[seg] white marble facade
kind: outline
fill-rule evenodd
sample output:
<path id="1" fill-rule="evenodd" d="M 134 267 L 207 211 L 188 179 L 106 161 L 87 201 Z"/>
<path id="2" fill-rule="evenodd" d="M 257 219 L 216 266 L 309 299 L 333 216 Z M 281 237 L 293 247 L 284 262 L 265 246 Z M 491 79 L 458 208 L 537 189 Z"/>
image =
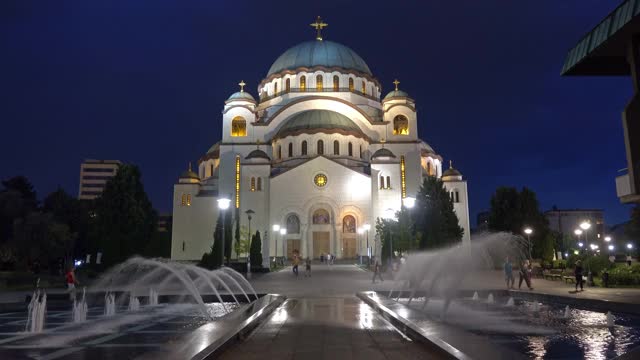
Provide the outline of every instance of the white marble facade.
<path id="1" fill-rule="evenodd" d="M 249 228 L 246 210 L 252 209 L 251 232 L 262 231 L 264 258 L 290 254 L 295 247 L 305 257 L 317 258 L 322 253 L 330 252 L 340 258 L 349 258 L 366 254 L 366 234 L 358 234 L 357 229 L 370 223 L 369 242 L 372 251 L 378 251 L 375 242 L 375 220 L 401 208 L 403 196 L 414 197 L 425 176 L 442 177 L 455 203 L 454 207 L 464 231 L 463 243 L 468 243 L 470 233 L 466 182 L 456 169 L 443 170 L 442 157 L 424 141 L 419 139 L 415 100 L 397 87 L 381 99 L 381 85 L 361 58 L 349 48 L 334 42 L 316 39 L 299 44 L 284 52 L 273 64 L 266 77 L 258 85 L 258 100 L 242 88 L 225 101 L 221 118 L 214 120 L 212 127 L 222 126 L 222 139 L 216 143 L 200 158 L 194 171 L 185 171 L 174 186 L 173 207 L 172 260 L 198 260 L 212 245 L 212 234 L 218 214 L 217 199 L 224 197 L 232 200 L 230 211 L 234 213 L 237 204 L 243 229 Z M 274 223 L 289 229 L 286 235 L 277 234 L 272 230 Z M 239 175 L 239 192 L 236 191 L 236 175 Z M 404 183 L 401 168 L 404 159 Z"/>

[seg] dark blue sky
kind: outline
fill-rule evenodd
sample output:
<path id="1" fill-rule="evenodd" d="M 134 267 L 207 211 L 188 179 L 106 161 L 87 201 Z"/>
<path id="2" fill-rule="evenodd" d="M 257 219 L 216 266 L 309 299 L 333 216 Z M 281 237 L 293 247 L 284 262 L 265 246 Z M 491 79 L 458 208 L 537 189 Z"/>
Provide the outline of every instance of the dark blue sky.
<path id="1" fill-rule="evenodd" d="M 619 204 L 615 194 L 614 176 L 626 165 L 620 113 L 633 90 L 629 78 L 561 78 L 559 74 L 566 52 L 621 1 L 603 0 L 567 0 L 513 1 L 496 0 L 428 1 L 224 1 L 220 0 L 180 1 L 143 0 L 103 1 L 47 1 L 5 0 L 0 3 L 0 179 L 23 173 L 32 180 L 40 197 L 59 186 L 77 196 L 80 162 L 85 158 L 118 159 L 141 166 L 147 192 L 160 212 L 170 212 L 174 182 L 190 161 L 194 161 L 219 139 L 222 104 L 243 78 L 252 94 L 272 63 L 285 49 L 315 36 L 308 24 L 319 14 L 329 25 L 324 38 L 346 44 L 362 56 L 384 87 L 383 94 L 390 90 L 395 77 L 418 103 L 420 136 L 465 174 L 469 182 L 472 225 L 477 212 L 488 207 L 491 194 L 498 185 L 527 186 L 536 191 L 544 210 L 554 205 L 564 208 L 604 208 L 608 224 L 628 220 L 629 207 Z"/>

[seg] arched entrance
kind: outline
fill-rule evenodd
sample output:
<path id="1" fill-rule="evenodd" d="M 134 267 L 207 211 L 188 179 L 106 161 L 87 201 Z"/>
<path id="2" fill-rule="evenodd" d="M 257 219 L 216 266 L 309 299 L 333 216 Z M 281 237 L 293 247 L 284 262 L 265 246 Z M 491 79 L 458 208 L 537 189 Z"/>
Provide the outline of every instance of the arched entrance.
<path id="1" fill-rule="evenodd" d="M 312 237 L 312 247 L 313 251 L 312 253 L 314 258 L 320 258 L 321 255 L 325 255 L 331 252 L 330 240 L 331 236 L 330 230 L 331 224 L 331 216 L 328 210 L 321 208 L 317 208 L 312 214 L 312 225 L 311 229 Z"/>

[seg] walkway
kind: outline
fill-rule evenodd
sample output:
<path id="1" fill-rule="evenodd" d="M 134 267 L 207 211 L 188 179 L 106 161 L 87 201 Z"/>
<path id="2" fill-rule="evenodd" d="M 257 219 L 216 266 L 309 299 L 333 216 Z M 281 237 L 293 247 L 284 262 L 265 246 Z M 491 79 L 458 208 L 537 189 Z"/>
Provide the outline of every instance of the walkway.
<path id="1" fill-rule="evenodd" d="M 366 304 L 354 296 L 357 291 L 371 289 L 371 274 L 352 265 L 314 266 L 312 277 L 304 278 L 302 270 L 298 278 L 293 277 L 290 267 L 278 272 L 256 277 L 252 282 L 258 292 L 282 293 L 290 298 L 244 341 L 235 344 L 221 355 L 219 359 L 303 359 L 307 360 L 320 359 L 410 359 L 429 358 L 437 359 L 420 344 L 412 341 L 401 334 L 383 318 L 376 313 Z"/>

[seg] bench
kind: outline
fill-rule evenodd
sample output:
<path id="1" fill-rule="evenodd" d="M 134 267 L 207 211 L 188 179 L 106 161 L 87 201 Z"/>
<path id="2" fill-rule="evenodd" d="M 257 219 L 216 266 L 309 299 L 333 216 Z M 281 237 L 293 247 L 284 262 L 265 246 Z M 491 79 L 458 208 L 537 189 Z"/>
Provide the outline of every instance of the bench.
<path id="1" fill-rule="evenodd" d="M 546 279 L 556 280 L 557 279 L 561 280 L 563 279 L 564 271 L 559 269 L 553 269 L 551 270 L 547 270 L 543 271 L 543 278 Z"/>

